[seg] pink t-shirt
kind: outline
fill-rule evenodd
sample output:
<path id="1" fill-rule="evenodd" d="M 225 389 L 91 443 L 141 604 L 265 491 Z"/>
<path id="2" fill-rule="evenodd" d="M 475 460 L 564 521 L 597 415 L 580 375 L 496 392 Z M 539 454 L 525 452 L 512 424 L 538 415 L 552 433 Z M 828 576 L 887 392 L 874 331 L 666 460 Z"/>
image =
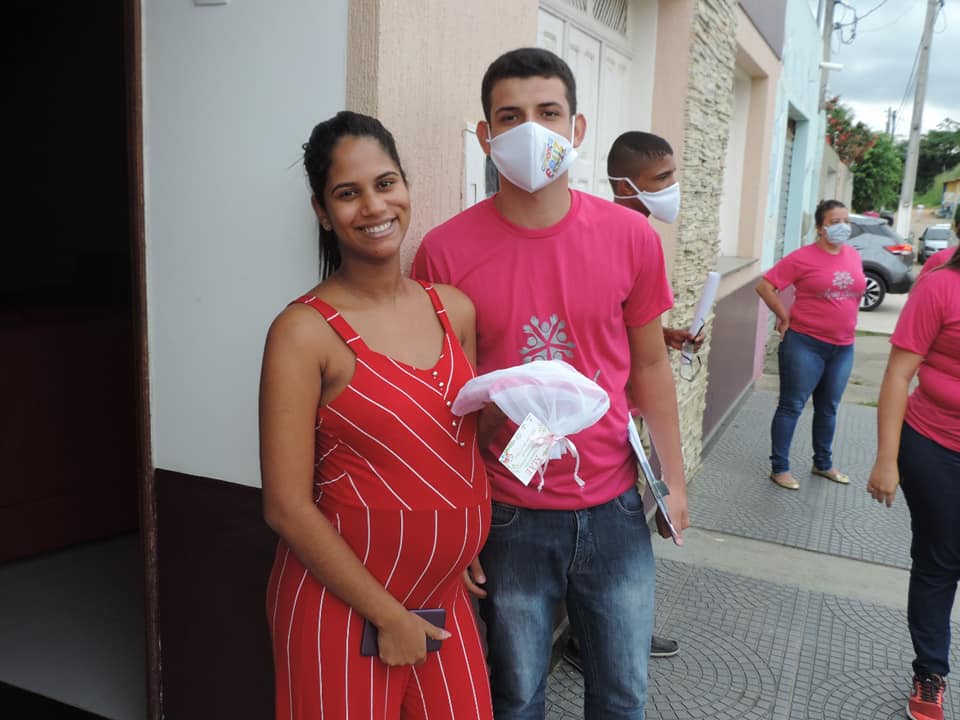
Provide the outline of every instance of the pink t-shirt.
<path id="1" fill-rule="evenodd" d="M 851 345 L 854 341 L 857 316 L 866 281 L 862 268 L 862 260 L 856 249 L 848 245 L 841 245 L 839 253 L 833 255 L 814 243 L 793 251 L 768 270 L 764 277 L 780 291 L 792 284 L 796 290 L 794 302 L 790 310 L 790 329 L 834 345 Z"/>
<path id="2" fill-rule="evenodd" d="M 918 278 L 923 276 L 930 271 L 943 264 L 949 260 L 957 249 L 957 246 L 942 249 L 930 256 L 924 263 L 918 276 Z"/>
<path id="3" fill-rule="evenodd" d="M 575 462 L 569 453 L 548 463 L 543 491 L 537 492 L 538 476 L 525 488 L 497 459 L 515 427 L 506 428 L 483 454 L 491 480 L 494 500 L 528 508 L 577 509 L 603 504 L 635 484 L 637 468 L 626 435 L 628 412 L 625 392 L 630 366 L 627 326 L 640 327 L 657 318 L 673 305 L 659 236 L 641 214 L 587 194 L 571 191 L 571 209 L 559 223 L 543 229 L 521 228 L 502 217 L 491 198 L 468 209 L 427 234 L 415 258 L 412 271 L 414 277 L 452 284 L 466 293 L 476 305 L 478 370 L 481 374 L 538 359 L 563 359 L 589 378 L 595 379 L 610 394 L 610 410 L 598 423 L 570 437 L 578 449 L 583 490 L 573 480 Z"/>
<path id="4" fill-rule="evenodd" d="M 918 372 L 919 384 L 908 400 L 905 419 L 913 428 L 926 437 L 951 450 L 960 452 L 960 271 L 944 268 L 924 275 L 916 282 L 901 313 L 890 342 L 898 347 L 924 357 Z"/>

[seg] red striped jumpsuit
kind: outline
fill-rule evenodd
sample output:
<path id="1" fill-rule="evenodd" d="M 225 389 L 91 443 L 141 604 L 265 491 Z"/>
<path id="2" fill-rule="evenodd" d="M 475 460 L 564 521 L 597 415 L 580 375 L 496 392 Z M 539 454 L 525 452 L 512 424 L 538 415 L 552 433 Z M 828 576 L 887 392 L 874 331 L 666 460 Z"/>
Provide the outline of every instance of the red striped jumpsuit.
<path id="1" fill-rule="evenodd" d="M 446 629 L 453 635 L 420 666 L 389 667 L 376 658 L 359 655 L 363 618 L 315 579 L 281 539 L 278 546 L 267 592 L 267 610 L 274 655 L 277 719 L 333 720 L 419 718 L 430 720 L 492 720 L 487 671 L 471 605 L 462 583 L 462 572 L 485 542 L 490 520 L 490 494 L 476 439 L 476 415 L 459 418 L 449 408 L 460 387 L 474 375 L 435 290 L 424 283 L 444 331 L 443 345 L 437 365 L 423 371 L 371 350 L 337 311 L 313 296 L 297 300 L 316 308 L 356 355 L 355 374 L 342 393 L 318 410 L 315 485 L 315 503 L 378 581 L 408 609 L 442 607 L 447 611 Z"/>

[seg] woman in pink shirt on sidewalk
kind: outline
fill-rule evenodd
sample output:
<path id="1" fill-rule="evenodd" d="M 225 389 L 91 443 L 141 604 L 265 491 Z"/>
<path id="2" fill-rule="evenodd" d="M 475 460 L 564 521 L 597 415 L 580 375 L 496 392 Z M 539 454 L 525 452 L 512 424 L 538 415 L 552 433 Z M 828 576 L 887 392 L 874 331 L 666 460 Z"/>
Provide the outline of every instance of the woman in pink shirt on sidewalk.
<path id="1" fill-rule="evenodd" d="M 878 453 L 867 487 L 873 498 L 890 506 L 899 484 L 910 509 L 912 532 L 910 581 L 908 595 L 908 624 L 915 651 L 913 688 L 906 713 L 915 720 L 943 720 L 942 708 L 949 665 L 952 608 L 960 574 L 960 426 L 960 253 L 954 253 L 948 261 L 919 277 L 903 309 L 890 341 L 892 346 L 878 401 Z M 909 383 L 919 372 L 919 385 L 908 398 Z"/>
<path id="2" fill-rule="evenodd" d="M 789 451 L 798 419 L 808 399 L 813 395 L 814 413 L 812 433 L 814 451 L 812 473 L 842 484 L 849 484 L 849 478 L 835 467 L 832 460 L 832 443 L 835 430 L 837 408 L 852 369 L 855 329 L 860 300 L 865 288 L 865 278 L 859 253 L 846 243 L 851 233 L 848 210 L 838 200 L 824 200 L 818 206 L 815 213 L 817 235 L 815 243 L 797 249 L 772 266 L 755 289 L 774 314 L 781 341 L 778 351 L 780 387 L 779 402 L 771 426 L 772 446 L 770 479 L 782 487 L 795 490 L 800 486 L 790 472 Z M 795 287 L 795 301 L 788 310 L 778 293 L 791 285 Z"/>

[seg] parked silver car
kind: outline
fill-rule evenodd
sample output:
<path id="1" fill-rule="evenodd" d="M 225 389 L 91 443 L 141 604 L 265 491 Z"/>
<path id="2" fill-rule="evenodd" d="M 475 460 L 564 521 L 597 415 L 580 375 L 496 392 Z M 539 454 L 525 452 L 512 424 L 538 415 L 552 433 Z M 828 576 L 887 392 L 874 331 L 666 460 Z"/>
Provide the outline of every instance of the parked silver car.
<path id="1" fill-rule="evenodd" d="M 925 263 L 928 258 L 938 251 L 958 244 L 958 237 L 953 233 L 950 224 L 943 223 L 926 227 L 923 231 L 920 236 L 918 248 L 918 262 Z"/>
<path id="2" fill-rule="evenodd" d="M 913 248 L 898 234 L 892 228 L 885 219 L 853 214 L 850 215 L 851 233 L 850 244 L 860 253 L 866 278 L 866 288 L 860 304 L 861 311 L 872 311 L 881 305 L 887 293 L 900 294 L 909 292 L 914 280 L 911 270 L 914 258 Z"/>

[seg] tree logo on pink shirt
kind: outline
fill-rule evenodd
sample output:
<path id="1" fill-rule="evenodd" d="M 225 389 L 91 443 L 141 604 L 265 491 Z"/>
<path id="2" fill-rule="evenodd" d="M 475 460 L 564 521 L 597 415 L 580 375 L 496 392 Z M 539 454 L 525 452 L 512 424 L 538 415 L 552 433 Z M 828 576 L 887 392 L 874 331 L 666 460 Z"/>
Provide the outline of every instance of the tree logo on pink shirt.
<path id="1" fill-rule="evenodd" d="M 568 341 L 565 321 L 560 321 L 557 315 L 553 313 L 548 320 L 540 321 L 536 316 L 532 316 L 529 324 L 524 324 L 522 330 L 527 337 L 526 346 L 519 349 L 525 363 L 539 359 L 546 360 L 572 358 L 575 343 Z"/>
<path id="2" fill-rule="evenodd" d="M 824 292 L 823 296 L 828 299 L 837 300 L 842 300 L 848 298 L 859 298 L 859 296 L 853 289 L 854 279 L 850 272 L 838 270 L 834 272 L 832 286 Z"/>
<path id="3" fill-rule="evenodd" d="M 834 273 L 833 286 L 841 290 L 846 289 L 853 285 L 853 277 L 848 271 L 837 271 Z"/>

